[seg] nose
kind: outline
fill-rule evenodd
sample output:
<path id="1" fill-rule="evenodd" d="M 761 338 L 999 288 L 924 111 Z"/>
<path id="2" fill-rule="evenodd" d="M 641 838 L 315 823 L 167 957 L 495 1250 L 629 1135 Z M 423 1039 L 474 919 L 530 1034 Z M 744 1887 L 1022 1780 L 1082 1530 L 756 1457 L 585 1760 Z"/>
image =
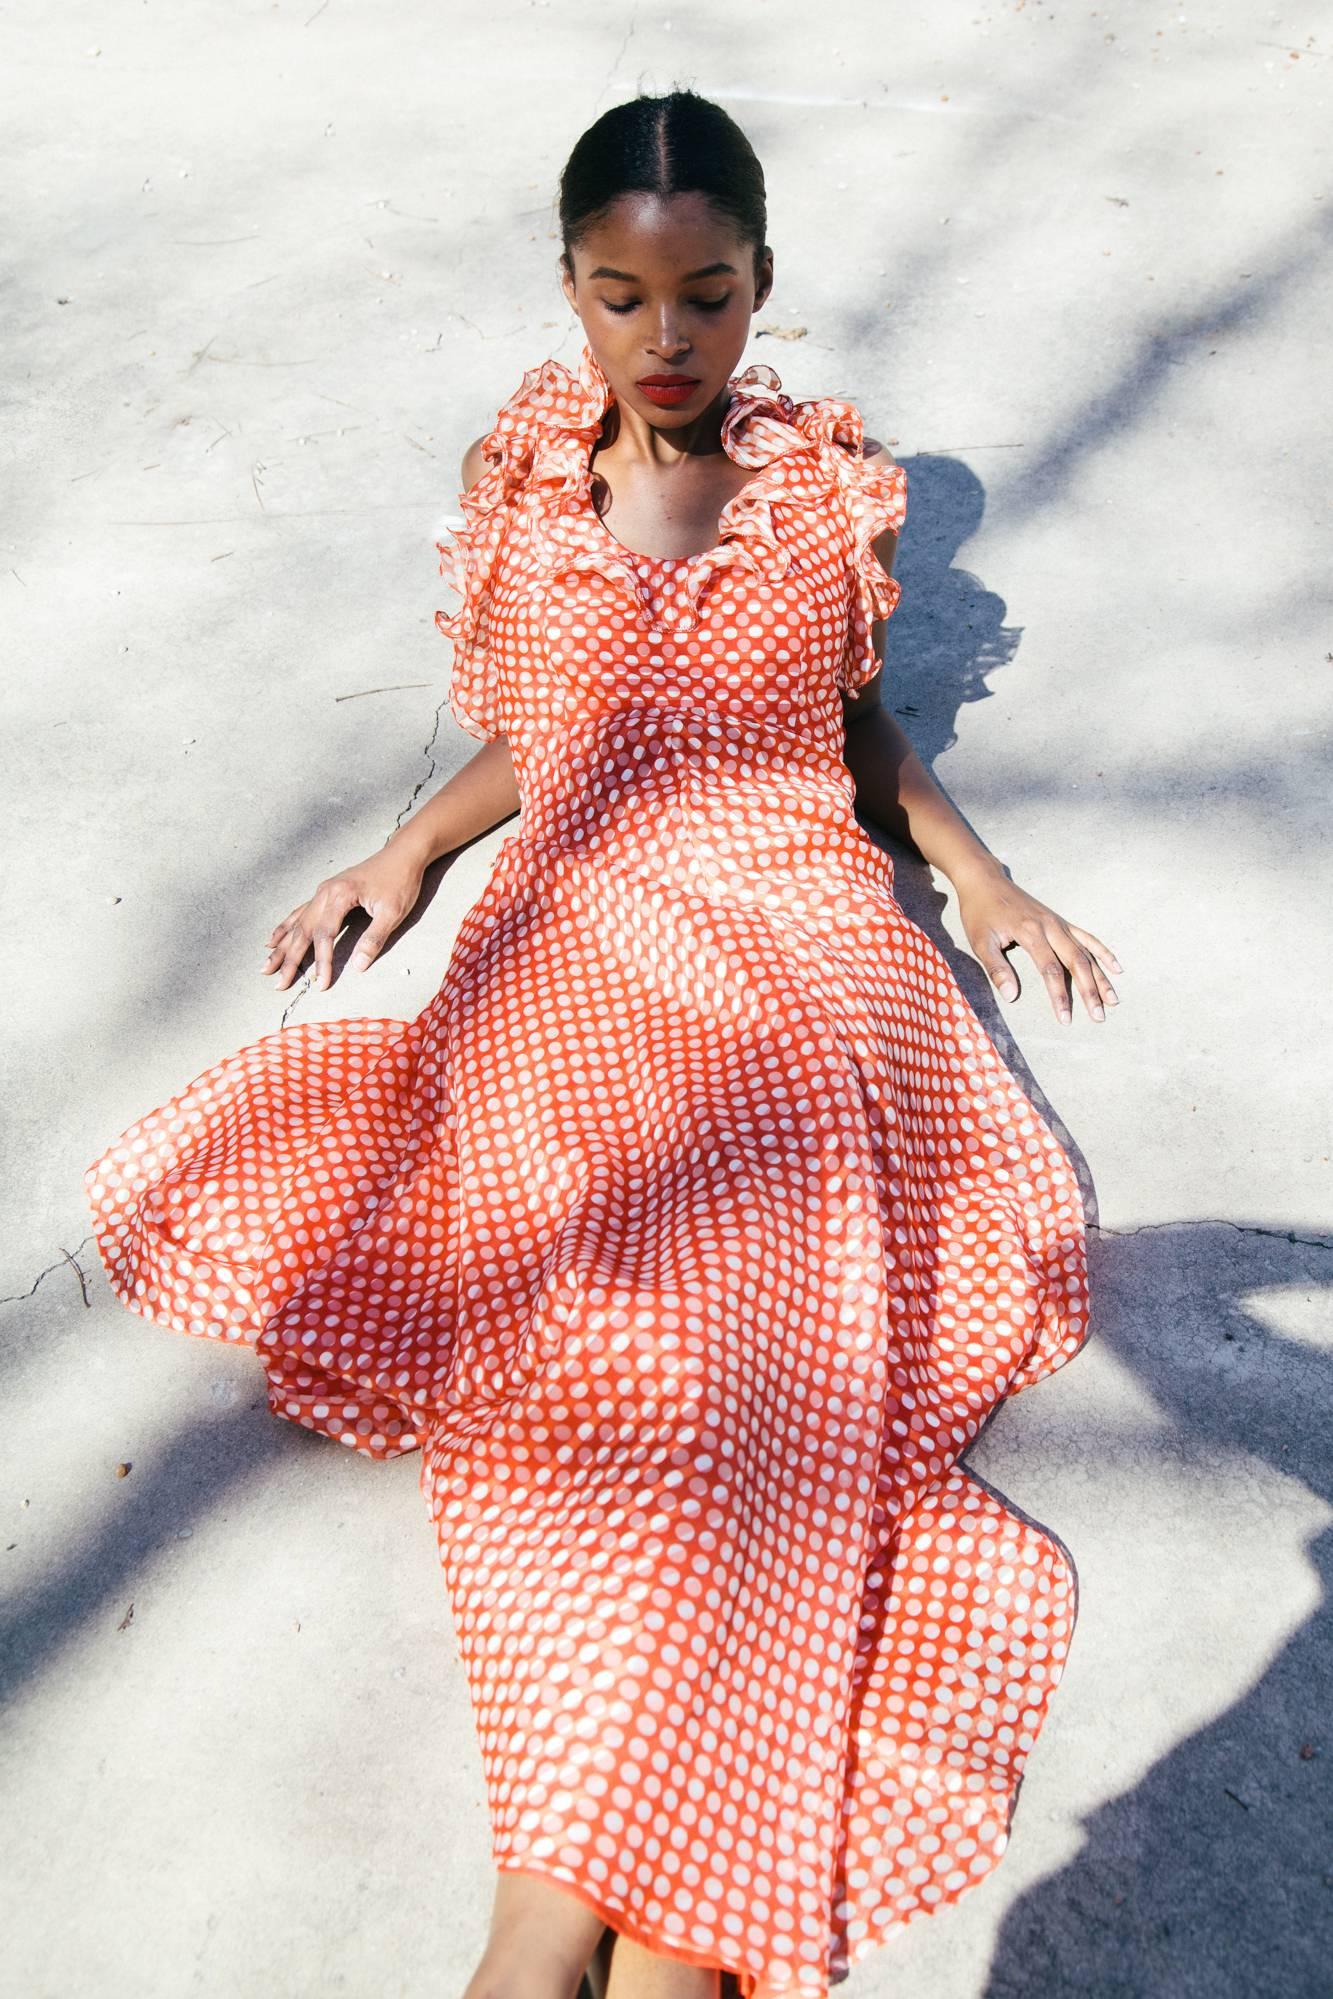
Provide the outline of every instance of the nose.
<path id="1" fill-rule="evenodd" d="M 675 322 L 674 308 L 664 306 L 651 356 L 674 366 L 688 349 L 688 343 Z"/>

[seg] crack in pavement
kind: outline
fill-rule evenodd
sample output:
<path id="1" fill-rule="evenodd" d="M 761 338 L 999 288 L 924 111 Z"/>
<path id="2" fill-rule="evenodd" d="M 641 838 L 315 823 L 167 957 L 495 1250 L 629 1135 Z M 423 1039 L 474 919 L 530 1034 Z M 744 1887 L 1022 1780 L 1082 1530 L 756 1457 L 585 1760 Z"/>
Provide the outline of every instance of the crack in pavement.
<path id="1" fill-rule="evenodd" d="M 61 1260 L 45 1267 L 37 1276 L 27 1291 L 0 1296 L 0 1304 L 25 1301 L 33 1296 L 46 1277 L 63 1268 L 65 1264 L 72 1264 L 79 1276 L 85 1306 L 90 1306 L 91 1302 L 87 1290 L 87 1274 L 77 1259 L 79 1253 L 96 1239 L 91 1231 L 77 1244 L 75 1254 L 61 1249 Z"/>
<path id="2" fill-rule="evenodd" d="M 447 706 L 447 696 L 436 706 L 431 736 L 423 749 L 423 754 L 428 760 L 429 768 L 424 777 L 415 786 L 406 805 L 401 810 L 395 822 L 395 832 L 400 828 L 405 818 L 415 805 L 424 787 L 435 775 L 438 767 L 435 760 L 434 751 L 439 734 L 441 719 Z"/>
<path id="3" fill-rule="evenodd" d="M 1175 1221 L 1143 1224 L 1125 1229 L 1104 1226 L 1094 1222 L 1086 1222 L 1087 1233 L 1105 1236 L 1128 1237 L 1164 1229 L 1192 1229 L 1225 1226 L 1240 1234 L 1266 1237 L 1294 1246 L 1309 1246 L 1326 1252 L 1333 1251 L 1333 1238 L 1301 1236 L 1294 1231 L 1267 1228 L 1259 1225 L 1238 1224 L 1226 1218 L 1197 1218 L 1189 1222 Z M 81 1240 L 73 1254 L 61 1249 L 61 1260 L 44 1267 L 27 1291 L 0 1296 L 0 1305 L 29 1300 L 45 1279 L 68 1263 L 77 1271 L 83 1288 L 85 1305 L 91 1305 L 87 1292 L 87 1276 L 76 1256 L 96 1238 L 90 1233 Z"/>
<path id="4" fill-rule="evenodd" d="M 1129 1228 L 1116 1228 L 1089 1221 L 1085 1224 L 1088 1232 L 1109 1236 L 1128 1237 L 1156 1230 L 1174 1228 L 1226 1227 L 1242 1234 L 1268 1237 L 1294 1245 L 1310 1246 L 1325 1251 L 1333 1250 L 1333 1237 L 1306 1237 L 1293 1231 L 1267 1228 L 1259 1225 L 1238 1224 L 1226 1218 L 1197 1218 L 1192 1221 L 1169 1221 L 1142 1224 Z"/>
<path id="5" fill-rule="evenodd" d="M 1088 1235 L 1127 1237 L 1163 1229 L 1227 1227 L 1241 1234 L 1266 1237 L 1295 1246 L 1308 1246 L 1324 1251 L 1333 1250 L 1333 1237 L 1307 1237 L 1292 1231 L 1236 1223 L 1226 1218 L 1197 1218 L 1190 1222 L 1170 1221 L 1142 1224 L 1129 1228 L 1116 1228 L 1089 1221 L 1084 1224 Z M 26 1291 L 0 1296 L 0 1305 L 31 1300 L 45 1279 L 69 1263 L 78 1275 L 85 1307 L 90 1306 L 87 1275 L 77 1257 L 95 1238 L 91 1232 L 80 1241 L 73 1254 L 61 1248 L 60 1260 L 43 1268 Z M 421 752 L 429 764 L 426 772 L 414 786 L 407 801 L 395 817 L 394 832 L 398 831 L 439 768 L 434 753 L 448 700 L 447 692 L 434 709 L 432 732 Z M 285 1027 L 295 1008 L 312 988 L 313 966 L 296 988 L 281 1015 L 280 1028 Z"/>
<path id="6" fill-rule="evenodd" d="M 394 822 L 394 832 L 398 831 L 406 818 L 415 806 L 423 790 L 435 777 L 439 767 L 436 762 L 434 752 L 440 730 L 441 718 L 448 705 L 447 693 L 435 708 L 432 731 L 422 753 L 428 763 L 428 770 L 414 786 L 407 802 L 399 811 Z M 313 988 L 314 969 L 312 964 L 311 969 L 298 981 L 280 1015 L 278 1032 L 286 1027 L 295 1009 Z"/>
<path id="7" fill-rule="evenodd" d="M 32 1298 L 45 1279 L 68 1264 L 73 1266 L 78 1276 L 85 1306 L 91 1305 L 88 1289 L 88 1275 L 77 1258 L 96 1237 L 90 1232 L 77 1245 L 74 1253 L 60 1249 L 60 1260 L 42 1268 L 27 1290 L 17 1293 L 0 1295 L 0 1305 L 27 1301 Z M 440 731 L 441 719 L 448 705 L 446 695 L 435 708 L 431 734 L 422 752 L 429 768 L 414 786 L 407 802 L 396 815 L 394 826 L 395 833 L 416 804 L 423 790 L 435 777 L 439 768 L 434 754 Z M 279 1028 L 284 1028 L 295 1008 L 312 988 L 313 966 L 295 988 L 281 1014 Z"/>

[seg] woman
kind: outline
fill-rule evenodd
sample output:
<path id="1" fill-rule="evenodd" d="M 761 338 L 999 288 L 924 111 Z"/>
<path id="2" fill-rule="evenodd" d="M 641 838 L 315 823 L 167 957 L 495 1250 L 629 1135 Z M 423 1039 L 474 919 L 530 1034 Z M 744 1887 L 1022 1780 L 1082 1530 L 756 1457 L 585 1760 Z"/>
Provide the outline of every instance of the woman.
<path id="1" fill-rule="evenodd" d="M 774 278 L 759 162 L 722 110 L 684 90 L 615 107 L 579 139 L 561 180 L 562 288 L 587 337 L 577 366 L 532 369 L 464 459 L 463 520 L 439 553 L 462 601 L 436 620 L 452 639 L 451 712 L 485 746 L 374 855 L 327 882 L 273 930 L 264 969 L 286 988 L 310 951 L 322 987 L 347 913 L 371 916 L 352 963 L 368 964 L 416 902 L 425 867 L 522 807 L 485 892 L 463 920 L 440 991 L 417 1019 L 306 1022 L 240 1050 L 122 1136 L 87 1172 L 103 1259 L 123 1301 L 162 1324 L 251 1344 L 264 1364 L 273 1411 L 379 1459 L 418 1448 L 477 1721 L 499 1875 L 490 1938 L 464 1999 L 569 1999 L 584 1978 L 614 1999 L 713 1999 L 723 1972 L 745 1999 L 815 1998 L 912 1915 L 951 1903 L 1000 1858 L 1020 1774 L 1066 1657 L 1074 1578 L 1058 1547 L 959 1468 L 959 1456 L 999 1400 L 1060 1366 L 1087 1333 L 1083 1214 L 1070 1162 L 1003 1065 L 941 956 L 894 901 L 892 864 L 856 821 L 860 804 L 949 874 L 970 942 L 1001 993 L 1018 989 L 1004 950 L 1022 944 L 1067 1020 L 1071 985 L 1096 1019 L 1113 1003 L 1110 949 L 1014 885 L 934 785 L 879 701 L 880 668 L 907 477 L 842 400 L 792 401 L 770 370 L 734 371 Z"/>

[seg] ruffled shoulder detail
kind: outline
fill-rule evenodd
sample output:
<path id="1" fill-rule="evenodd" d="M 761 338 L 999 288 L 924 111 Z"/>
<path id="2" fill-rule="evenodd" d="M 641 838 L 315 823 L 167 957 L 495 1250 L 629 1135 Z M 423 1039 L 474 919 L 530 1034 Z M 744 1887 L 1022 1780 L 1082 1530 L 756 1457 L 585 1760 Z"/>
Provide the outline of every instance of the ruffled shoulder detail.
<path id="1" fill-rule="evenodd" d="M 549 575 L 587 572 L 608 580 L 632 597 L 644 622 L 683 637 L 697 621 L 709 579 L 736 565 L 777 587 L 790 566 L 790 554 L 776 528 L 771 506 L 785 460 L 809 453 L 790 416 L 794 406 L 769 368 L 753 366 L 728 382 L 731 395 L 721 426 L 721 442 L 729 457 L 757 473 L 720 511 L 717 543 L 678 565 L 680 588 L 668 604 L 653 605 L 639 562 L 619 546 L 599 519 L 592 498 L 592 452 L 614 392 L 586 343 L 575 374 L 551 361 L 542 372 L 547 389 L 541 413 L 543 433 L 530 474 L 527 518 L 534 562 Z"/>
<path id="2" fill-rule="evenodd" d="M 460 496 L 461 513 L 443 522 L 449 538 L 436 540 L 441 570 L 462 599 L 456 612 L 436 611 L 436 624 L 455 644 L 448 705 L 461 725 L 485 741 L 505 729 L 503 669 L 490 643 L 489 614 L 509 524 L 521 507 L 527 531 L 524 559 L 548 576 L 584 572 L 609 580 L 632 596 L 647 624 L 660 617 L 679 636 L 696 622 L 710 578 L 737 565 L 778 589 L 791 566 L 791 549 L 774 522 L 774 503 L 815 511 L 837 508 L 844 520 L 854 583 L 838 684 L 850 694 L 879 670 L 870 628 L 895 608 L 901 586 L 883 570 L 870 544 L 886 527 L 899 527 L 905 514 L 906 472 L 885 453 L 864 458 L 862 416 L 853 404 L 830 396 L 797 401 L 785 393 L 774 369 L 754 363 L 732 379 L 720 437 L 727 455 L 754 474 L 721 510 L 717 543 L 679 565 L 680 589 L 666 606 L 653 606 L 639 562 L 603 527 L 592 501 L 592 454 L 615 394 L 586 342 L 575 370 L 552 358 L 527 371 L 482 443 L 486 469 L 474 486 Z"/>
<path id="3" fill-rule="evenodd" d="M 804 505 L 838 505 L 846 525 L 852 583 L 847 629 L 835 680 L 842 691 L 853 695 L 881 670 L 873 642 L 873 624 L 891 616 L 901 597 L 901 583 L 885 569 L 871 545 L 886 530 L 900 531 L 906 515 L 907 472 L 884 448 L 866 457 L 863 415 L 853 402 L 830 396 L 794 400 L 782 392 L 780 379 L 770 367 L 756 364 L 733 382 L 735 398 L 723 422 L 723 443 L 736 462 L 779 470 L 782 497 Z M 754 497 L 766 506 L 773 493 L 756 479 Z"/>
<path id="4" fill-rule="evenodd" d="M 440 574 L 461 600 L 455 610 L 436 610 L 434 623 L 454 644 L 448 702 L 455 719 L 471 734 L 488 741 L 504 731 L 503 677 L 491 644 L 489 617 L 500 558 L 514 509 L 534 481 L 565 484 L 586 459 L 606 407 L 600 370 L 587 349 L 577 374 L 551 359 L 525 373 L 519 386 L 498 410 L 494 423 L 481 442 L 485 468 L 478 480 L 459 495 L 459 512 L 443 518 L 435 544 Z"/>
<path id="5" fill-rule="evenodd" d="M 874 647 L 872 625 L 891 616 L 901 597 L 900 580 L 886 572 L 871 543 L 885 531 L 900 532 L 906 516 L 907 472 L 884 448 L 866 457 L 863 418 L 857 406 L 841 398 L 816 398 L 797 406 L 796 422 L 831 464 L 850 533 L 850 556 L 853 584 L 846 638 L 837 678 L 839 688 L 850 696 L 866 685 L 881 668 Z"/>

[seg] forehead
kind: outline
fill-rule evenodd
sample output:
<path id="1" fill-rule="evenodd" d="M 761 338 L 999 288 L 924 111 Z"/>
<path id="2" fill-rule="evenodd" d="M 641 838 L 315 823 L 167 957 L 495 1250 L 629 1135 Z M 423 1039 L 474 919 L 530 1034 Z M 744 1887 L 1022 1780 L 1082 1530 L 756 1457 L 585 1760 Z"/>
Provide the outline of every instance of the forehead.
<path id="1" fill-rule="evenodd" d="M 679 278 L 717 263 L 739 272 L 747 252 L 732 223 L 703 195 L 693 192 L 673 195 L 629 194 L 618 197 L 581 237 L 572 252 L 578 274 L 595 275 L 601 266 L 643 278 Z"/>

